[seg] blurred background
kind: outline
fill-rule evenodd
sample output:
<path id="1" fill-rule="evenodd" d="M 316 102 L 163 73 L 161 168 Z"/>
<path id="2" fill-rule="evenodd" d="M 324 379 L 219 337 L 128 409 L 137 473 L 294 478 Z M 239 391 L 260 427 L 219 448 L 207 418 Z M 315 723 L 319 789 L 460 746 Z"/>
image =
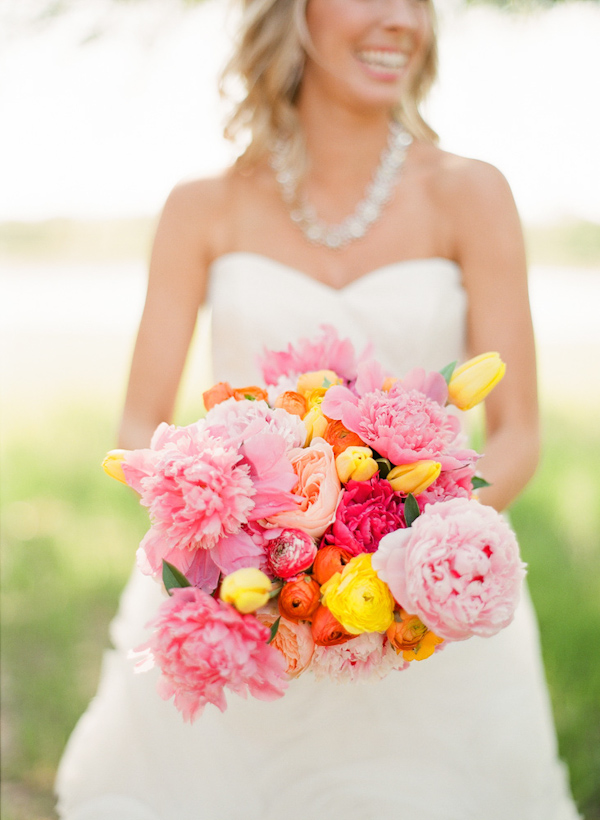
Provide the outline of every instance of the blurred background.
<path id="1" fill-rule="evenodd" d="M 133 342 L 144 298 L 146 264 L 157 214 L 171 187 L 182 177 L 215 172 L 233 157 L 219 135 L 222 116 L 215 81 L 227 51 L 229 29 L 224 0 L 3 0 L 0 10 L 0 297 L 2 376 L 2 817 L 6 820 L 48 820 L 54 817 L 52 788 L 57 762 L 74 724 L 95 691 L 102 651 L 108 644 L 107 629 L 147 519 L 131 494 L 105 477 L 98 465 L 114 442 Z M 441 77 L 425 110 L 445 149 L 494 162 L 510 180 L 524 223 L 529 253 L 531 298 L 538 343 L 545 451 L 538 475 L 513 509 L 538 614 L 562 757 L 569 765 L 574 795 L 587 820 L 600 819 L 600 664 L 597 650 L 600 633 L 600 427 L 598 423 L 600 332 L 600 162 L 598 154 L 600 71 L 600 4 L 594 0 L 504 5 L 439 0 Z M 187 369 L 176 420 L 185 424 L 197 417 L 207 382 L 206 325 L 201 321 Z"/>

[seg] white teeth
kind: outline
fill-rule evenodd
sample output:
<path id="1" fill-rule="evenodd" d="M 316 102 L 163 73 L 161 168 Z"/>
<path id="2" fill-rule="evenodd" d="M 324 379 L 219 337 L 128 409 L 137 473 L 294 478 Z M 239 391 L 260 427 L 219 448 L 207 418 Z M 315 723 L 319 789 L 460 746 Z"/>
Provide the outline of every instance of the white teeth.
<path id="1" fill-rule="evenodd" d="M 372 50 L 359 52 L 358 56 L 360 60 L 370 65 L 396 70 L 403 68 L 408 61 L 408 56 L 400 52 Z"/>

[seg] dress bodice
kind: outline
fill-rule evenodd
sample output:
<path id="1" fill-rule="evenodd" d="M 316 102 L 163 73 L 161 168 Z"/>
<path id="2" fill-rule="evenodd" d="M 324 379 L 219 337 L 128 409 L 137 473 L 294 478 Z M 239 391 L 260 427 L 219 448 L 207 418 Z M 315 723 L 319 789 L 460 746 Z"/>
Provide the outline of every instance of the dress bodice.
<path id="1" fill-rule="evenodd" d="M 450 362 L 464 359 L 466 300 L 459 265 L 446 258 L 430 258 L 401 261 L 384 266 L 365 274 L 342 289 L 335 289 L 293 268 L 262 255 L 248 252 L 234 252 L 218 257 L 211 266 L 208 299 L 212 314 L 213 375 L 215 381 L 225 380 L 238 385 L 262 382 L 255 358 L 265 348 L 280 349 L 302 337 L 312 337 L 322 324 L 333 324 L 341 337 L 350 337 L 359 353 L 371 342 L 374 355 L 386 369 L 398 376 L 415 366 L 438 370 Z"/>

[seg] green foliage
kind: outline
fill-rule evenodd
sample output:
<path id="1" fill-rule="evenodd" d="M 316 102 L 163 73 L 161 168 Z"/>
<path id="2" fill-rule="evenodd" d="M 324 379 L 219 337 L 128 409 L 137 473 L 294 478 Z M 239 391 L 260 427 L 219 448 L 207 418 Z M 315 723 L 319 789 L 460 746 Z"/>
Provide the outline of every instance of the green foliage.
<path id="1" fill-rule="evenodd" d="M 54 772 L 65 743 L 75 723 L 95 690 L 103 650 L 109 645 L 107 628 L 132 565 L 137 545 L 147 528 L 147 516 L 130 489 L 108 478 L 99 467 L 103 454 L 113 446 L 111 417 L 102 408 L 83 406 L 57 412 L 36 428 L 15 429 L 5 436 L 3 482 L 3 602 L 2 620 L 4 728 L 9 739 L 2 761 L 5 787 L 26 788 L 30 795 L 42 794 L 49 806 Z M 547 673 L 558 730 L 561 753 L 570 766 L 574 793 L 587 820 L 599 820 L 600 790 L 596 776 L 600 768 L 600 659 L 595 649 L 600 631 L 600 553 L 597 548 L 600 517 L 597 500 L 600 495 L 600 442 L 592 421 L 575 425 L 567 418 L 547 419 L 546 454 L 538 476 L 511 512 L 529 568 L 529 584 L 539 617 Z M 17 820 L 34 815 L 13 813 L 6 807 L 1 816 Z M 34 814 L 40 820 L 52 816 L 41 812 Z"/>

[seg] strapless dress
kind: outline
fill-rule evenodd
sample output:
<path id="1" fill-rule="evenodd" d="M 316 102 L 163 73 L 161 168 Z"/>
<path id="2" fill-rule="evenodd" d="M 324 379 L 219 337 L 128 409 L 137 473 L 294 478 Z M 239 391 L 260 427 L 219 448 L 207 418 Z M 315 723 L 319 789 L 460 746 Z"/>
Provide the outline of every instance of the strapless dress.
<path id="1" fill-rule="evenodd" d="M 157 671 L 135 675 L 127 652 L 147 639 L 144 624 L 153 616 L 162 599 L 158 584 L 134 571 L 110 631 L 114 648 L 106 652 L 98 692 L 74 731 L 64 755 L 57 778 L 58 810 L 62 820 L 571 820 L 579 816 L 569 793 L 565 769 L 559 760 L 533 610 L 526 590 L 512 624 L 497 636 L 452 644 L 434 658 L 372 684 L 317 683 L 310 673 L 292 682 L 284 698 L 270 704 L 229 694 L 227 712 L 209 706 L 195 724 L 185 724 L 172 703 L 162 701 L 155 691 Z M 337 291 L 283 264 L 253 253 L 230 253 L 217 259 L 211 267 L 208 300 L 212 313 L 212 358 L 214 379 L 238 384 L 261 383 L 255 359 L 264 346 L 277 349 L 327 323 L 353 340 L 357 350 L 372 342 L 374 354 L 390 371 L 400 375 L 416 365 L 435 370 L 464 355 L 466 300 L 458 265 L 441 257 L 398 262 L 375 270 Z"/>

